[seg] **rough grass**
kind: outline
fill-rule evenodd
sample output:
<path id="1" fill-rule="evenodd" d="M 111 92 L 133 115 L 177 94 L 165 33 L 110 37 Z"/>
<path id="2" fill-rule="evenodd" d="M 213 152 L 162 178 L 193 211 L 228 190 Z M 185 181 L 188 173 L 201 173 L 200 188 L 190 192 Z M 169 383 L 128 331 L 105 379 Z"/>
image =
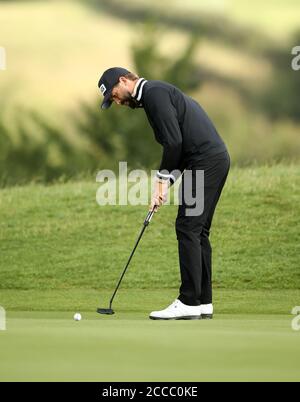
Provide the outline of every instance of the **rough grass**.
<path id="1" fill-rule="evenodd" d="M 71 291 L 73 295 L 78 291 L 78 304 L 88 306 L 84 301 L 89 289 L 95 291 L 112 290 L 127 260 L 139 233 L 147 210 L 146 206 L 98 206 L 95 199 L 98 184 L 86 181 L 46 186 L 36 185 L 0 190 L 0 304 L 6 299 L 11 309 L 23 308 L 17 295 L 19 291 L 27 291 L 34 300 L 34 291 L 39 295 L 53 290 L 62 295 Z M 299 259 L 300 234 L 299 228 L 300 165 L 274 165 L 274 166 L 232 170 L 215 216 L 211 238 L 214 251 L 214 288 L 222 290 L 261 290 L 259 301 L 272 290 L 298 290 L 300 286 Z M 138 248 L 122 287 L 135 293 L 139 289 L 153 290 L 170 289 L 176 297 L 179 281 L 179 272 L 176 237 L 174 228 L 177 206 L 165 206 L 154 217 Z M 41 297 L 39 309 L 50 305 L 49 298 Z M 60 310 L 68 309 L 71 305 L 62 296 Z M 37 309 L 38 300 L 31 307 L 27 298 L 26 309 Z M 21 299 L 27 294 L 20 292 Z M 294 294 L 291 299 L 296 302 Z"/>

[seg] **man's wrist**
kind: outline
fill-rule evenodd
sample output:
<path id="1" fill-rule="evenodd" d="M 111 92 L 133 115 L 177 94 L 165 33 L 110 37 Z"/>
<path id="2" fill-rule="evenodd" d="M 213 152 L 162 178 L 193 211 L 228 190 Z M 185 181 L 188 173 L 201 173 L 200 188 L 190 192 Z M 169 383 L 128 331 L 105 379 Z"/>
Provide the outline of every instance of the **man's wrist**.
<path id="1" fill-rule="evenodd" d="M 168 173 L 167 171 L 157 171 L 156 176 L 159 179 L 163 181 L 171 182 L 175 182 L 176 180 L 175 176 L 172 174 L 165 174 Z M 166 173 L 162 173 L 162 172 L 166 172 Z"/>

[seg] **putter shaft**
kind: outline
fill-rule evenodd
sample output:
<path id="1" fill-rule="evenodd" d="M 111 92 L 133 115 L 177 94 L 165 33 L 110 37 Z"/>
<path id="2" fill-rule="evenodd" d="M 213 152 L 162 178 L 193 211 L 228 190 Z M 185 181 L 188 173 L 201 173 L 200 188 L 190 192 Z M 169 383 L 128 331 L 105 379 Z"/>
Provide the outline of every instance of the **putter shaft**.
<path id="1" fill-rule="evenodd" d="M 144 222 L 142 230 L 140 234 L 133 250 L 131 254 L 123 272 L 120 278 L 112 297 L 110 301 L 110 309 L 112 309 L 112 304 L 115 296 L 117 292 L 125 274 L 133 256 L 138 245 L 141 239 L 146 228 L 149 224 L 153 216 L 155 209 L 155 207 L 153 210 L 148 213 L 146 218 Z"/>
<path id="2" fill-rule="evenodd" d="M 101 314 L 106 314 L 108 313 L 103 312 L 108 310 L 113 312 L 112 308 L 112 304 L 115 296 L 117 292 L 125 274 L 133 256 L 138 245 L 143 235 L 145 230 L 149 224 L 154 214 L 156 207 L 156 206 L 150 211 L 149 211 L 144 222 L 142 230 L 138 238 L 134 248 L 123 271 L 113 294 L 110 301 L 109 309 L 98 309 L 97 312 Z"/>

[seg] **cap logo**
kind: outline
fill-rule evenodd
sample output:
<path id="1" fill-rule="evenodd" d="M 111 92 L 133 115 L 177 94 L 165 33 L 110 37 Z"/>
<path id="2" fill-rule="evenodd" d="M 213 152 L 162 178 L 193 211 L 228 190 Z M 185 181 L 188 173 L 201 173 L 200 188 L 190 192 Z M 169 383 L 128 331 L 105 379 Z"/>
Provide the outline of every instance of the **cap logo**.
<path id="1" fill-rule="evenodd" d="M 107 89 L 103 83 L 100 87 L 100 92 L 101 90 L 102 95 L 104 95 Z"/>

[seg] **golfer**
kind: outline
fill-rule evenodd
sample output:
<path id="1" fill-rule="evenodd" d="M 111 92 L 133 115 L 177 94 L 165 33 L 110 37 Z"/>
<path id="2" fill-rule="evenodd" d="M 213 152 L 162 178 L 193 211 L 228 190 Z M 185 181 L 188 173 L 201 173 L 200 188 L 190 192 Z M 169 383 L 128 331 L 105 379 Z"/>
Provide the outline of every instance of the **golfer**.
<path id="1" fill-rule="evenodd" d="M 156 176 L 156 180 L 150 208 L 155 208 L 156 212 L 167 199 L 168 188 L 182 175 L 182 181 L 179 188 L 180 194 L 184 194 L 180 203 L 176 220 L 176 228 L 181 276 L 181 284 L 178 298 L 168 307 L 160 311 L 155 311 L 150 314 L 151 319 L 160 320 L 183 319 L 213 319 L 212 288 L 212 251 L 209 238 L 213 216 L 230 168 L 230 158 L 226 147 L 211 121 L 205 112 L 197 102 L 174 86 L 166 82 L 141 78 L 123 68 L 116 67 L 106 70 L 100 79 L 98 85 L 103 96 L 102 109 L 108 109 L 113 102 L 133 108 L 144 108 L 149 122 L 153 129 L 156 141 L 162 145 L 163 149 L 161 164 Z M 195 199 L 201 188 L 204 205 L 199 213 L 192 213 L 191 205 L 185 201 L 186 194 Z M 196 179 L 201 176 L 202 172 L 202 180 Z"/>

